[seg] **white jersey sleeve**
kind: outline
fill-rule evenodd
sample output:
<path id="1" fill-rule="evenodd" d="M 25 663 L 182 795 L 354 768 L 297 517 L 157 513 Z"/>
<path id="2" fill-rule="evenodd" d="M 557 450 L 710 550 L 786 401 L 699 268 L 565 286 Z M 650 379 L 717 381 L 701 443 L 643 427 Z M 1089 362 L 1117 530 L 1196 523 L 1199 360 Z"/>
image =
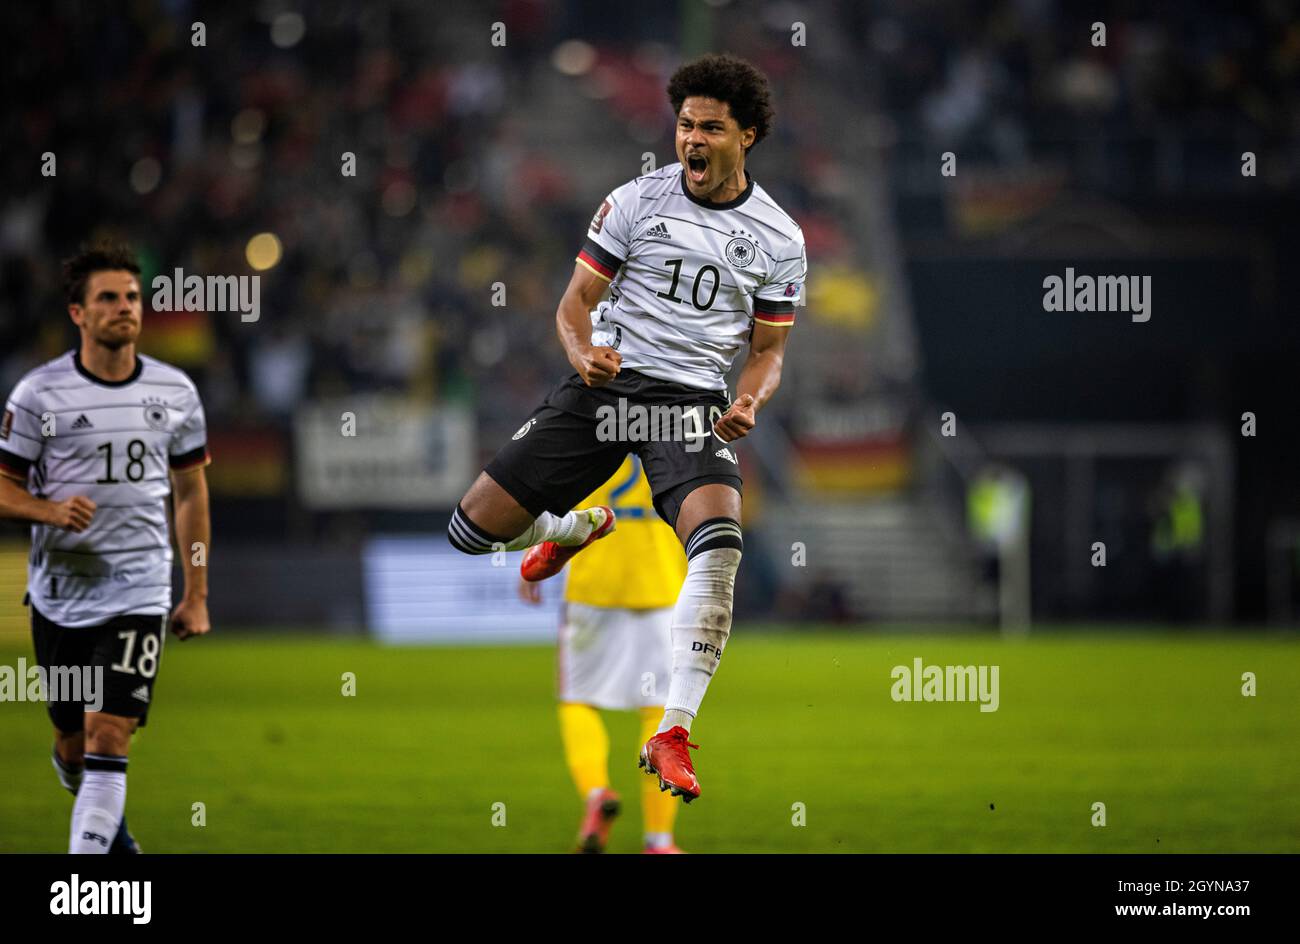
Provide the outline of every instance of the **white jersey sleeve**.
<path id="1" fill-rule="evenodd" d="M 41 458 L 44 446 L 44 438 L 42 434 L 42 409 L 37 395 L 29 378 L 24 377 L 14 388 L 0 417 L 0 473 L 26 487 L 30 466 Z"/>
<path id="2" fill-rule="evenodd" d="M 182 471 L 203 467 L 211 462 L 208 452 L 205 414 L 197 391 L 189 377 L 184 377 L 188 384 L 185 400 L 182 405 L 182 417 L 170 439 L 169 448 L 169 465 L 174 470 Z"/>
<path id="3" fill-rule="evenodd" d="M 803 290 L 807 272 L 807 257 L 802 231 L 798 229 L 786 246 L 777 253 L 772 273 L 755 294 L 754 319 L 761 324 L 787 327 L 793 325 L 795 318 L 794 307 L 803 304 Z"/>
<path id="4" fill-rule="evenodd" d="M 620 268 L 628 258 L 633 236 L 633 227 L 639 196 L 637 181 L 633 180 L 624 184 L 609 194 L 594 215 L 588 230 L 586 240 L 576 260 L 605 281 L 612 281 Z"/>

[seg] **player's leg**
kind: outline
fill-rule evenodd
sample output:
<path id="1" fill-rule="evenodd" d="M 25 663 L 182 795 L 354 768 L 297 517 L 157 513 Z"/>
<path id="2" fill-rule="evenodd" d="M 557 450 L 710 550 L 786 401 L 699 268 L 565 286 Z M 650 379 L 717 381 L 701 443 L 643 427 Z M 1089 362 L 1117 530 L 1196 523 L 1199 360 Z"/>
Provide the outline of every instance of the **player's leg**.
<path id="1" fill-rule="evenodd" d="M 742 483 L 736 445 L 724 443 L 710 428 L 711 418 L 726 411 L 728 404 L 726 393 L 690 390 L 661 385 L 653 390 L 654 403 L 695 419 L 690 432 L 684 430 L 678 441 L 647 443 L 638 450 L 653 493 L 656 511 L 675 531 L 687 554 L 687 574 L 675 604 L 671 625 L 673 656 L 671 681 L 659 734 L 676 733 L 672 755 L 682 762 L 682 783 L 665 774 L 666 783 L 689 800 L 700 794 L 686 751 L 686 739 L 730 634 L 734 583 L 743 547 L 740 523 Z"/>
<path id="2" fill-rule="evenodd" d="M 63 731 L 56 725 L 54 729 L 54 747 L 52 753 L 52 762 L 61 786 L 75 797 L 81 784 L 84 770 L 84 730 Z"/>
<path id="3" fill-rule="evenodd" d="M 740 521 L 740 476 L 713 472 L 662 491 L 655 486 L 655 501 L 662 518 L 673 525 L 687 555 L 687 574 L 672 613 L 672 672 L 665 709 L 656 734 L 643 746 L 639 763 L 649 773 L 658 775 L 660 787 L 690 802 L 701 794 L 688 749 L 698 746 L 689 742 L 690 729 L 725 648 L 731 627 L 734 583 L 743 548 Z M 648 462 L 647 470 L 654 488 L 654 478 Z"/>
<path id="4" fill-rule="evenodd" d="M 626 676 L 625 687 L 637 710 L 640 733 L 638 747 L 653 738 L 663 715 L 666 690 L 671 678 L 673 653 L 671 629 L 673 606 L 633 611 L 629 635 L 624 639 L 624 648 L 634 653 L 634 659 Z M 644 849 L 646 853 L 662 854 L 681 852 L 674 843 L 673 830 L 678 804 L 674 796 L 659 789 L 656 780 L 642 777 L 641 793 Z"/>
<path id="5" fill-rule="evenodd" d="M 560 548 L 576 548 L 612 530 L 613 516 L 609 509 L 573 509 L 574 505 L 612 475 L 627 452 L 617 444 L 597 441 L 595 420 L 544 405 L 496 455 L 466 493 L 451 516 L 448 532 L 451 544 L 466 554 L 489 554 L 501 550 L 522 550 L 549 542 Z"/>
<path id="6" fill-rule="evenodd" d="M 84 758 L 85 730 L 65 731 L 56 726 L 54 730 L 54 745 L 51 760 L 61 786 L 76 798 L 84 776 Z M 109 849 L 110 854 L 138 854 L 142 850 L 130 832 L 124 814 Z"/>
<path id="7" fill-rule="evenodd" d="M 147 719 L 164 646 L 166 617 L 162 615 L 132 615 L 117 617 L 100 626 L 64 631 L 64 637 L 87 641 L 92 650 L 79 661 L 91 668 L 97 690 L 88 699 L 79 723 L 55 723 L 64 732 L 78 726 L 84 728 L 83 774 L 72 812 L 69 851 L 75 853 L 139 852 L 138 848 L 126 829 L 124 816 L 128 751 L 132 734 Z"/>
<path id="8" fill-rule="evenodd" d="M 579 509 L 556 515 L 543 509 L 535 515 L 525 508 L 485 471 L 481 474 L 455 508 L 448 530 L 450 542 L 460 551 L 470 554 L 489 554 L 499 550 L 518 551 L 549 541 L 561 546 L 577 546 L 583 544 L 597 528 L 605 523 L 604 509 Z"/>
<path id="9" fill-rule="evenodd" d="M 609 786 L 608 765 L 609 743 L 608 732 L 598 709 L 591 705 L 572 702 L 562 702 L 557 706 L 566 763 L 584 805 L 583 816 L 578 832 L 577 851 L 585 853 L 600 853 L 604 851 L 610 829 L 621 808 L 620 798 Z"/>
<path id="10" fill-rule="evenodd" d="M 584 802 L 609 787 L 608 762 L 609 744 L 608 733 L 598 710 L 590 705 L 572 702 L 561 702 L 558 706 L 558 714 L 566 763 L 579 795 Z"/>
<path id="11" fill-rule="evenodd" d="M 54 729 L 54 744 L 51 760 L 61 786 L 75 797 L 79 797 L 85 778 L 85 699 L 89 692 L 77 691 L 75 700 L 68 691 L 59 690 L 48 693 L 47 710 Z M 83 680 L 86 667 L 94 670 L 96 650 L 101 634 L 100 628 L 67 628 L 51 622 L 32 605 L 30 614 L 34 647 L 37 659 L 48 679 L 65 678 L 70 672 Z M 108 848 L 97 851 L 132 852 L 139 850 L 126 828 L 124 817 L 109 834 Z M 73 824 L 76 819 L 74 803 Z"/>
<path id="12" fill-rule="evenodd" d="M 656 511 L 674 529 L 686 552 L 688 570 L 672 614 L 672 670 L 665 710 L 656 734 L 642 748 L 639 764 L 660 779 L 660 787 L 690 802 L 702 792 L 689 755 L 689 732 L 730 634 L 734 581 L 741 555 L 740 494 L 742 484 L 735 446 L 722 443 L 701 418 L 716 416 L 728 408 L 725 394 L 658 387 L 653 394 L 654 401 L 695 417 L 694 435 L 685 435 L 677 442 L 648 443 L 638 450 L 653 492 Z"/>
<path id="13" fill-rule="evenodd" d="M 55 725 L 54 730 L 54 746 L 50 758 L 60 785 L 75 798 L 79 791 L 84 775 L 85 730 L 66 731 Z M 138 854 L 141 850 L 130 831 L 124 814 L 109 849 L 110 854 Z"/>
<path id="14" fill-rule="evenodd" d="M 606 633 L 609 610 L 576 603 L 566 603 L 563 608 L 557 648 L 558 672 L 558 714 L 566 762 L 584 807 L 577 842 L 577 850 L 586 853 L 603 853 L 613 822 L 622 808 L 619 796 L 610 789 L 608 768 L 609 736 L 597 705 L 606 686 L 604 670 L 611 651 L 618 642 Z"/>
<path id="15" fill-rule="evenodd" d="M 658 789 L 657 781 L 643 777 L 641 791 L 644 844 L 646 852 L 659 854 L 679 852 L 674 842 L 673 831 L 678 805 L 674 796 Z M 663 706 L 643 706 L 638 711 L 640 722 L 639 746 L 650 740 L 656 733 L 663 714 Z"/>
<path id="16" fill-rule="evenodd" d="M 127 760 L 131 736 L 138 725 L 138 718 L 117 716 L 97 711 L 86 713 L 86 731 L 84 760 L 85 770 L 73 809 L 69 847 L 69 853 L 108 854 L 124 818 Z"/>
<path id="17" fill-rule="evenodd" d="M 450 533 L 453 545 L 469 553 L 475 551 L 462 546 L 471 542 L 465 539 L 481 534 L 506 543 L 521 534 L 533 524 L 536 517 L 523 508 L 513 497 L 485 472 L 481 473 L 459 502 Z M 467 532 L 456 527 L 457 518 L 471 529 Z"/>
<path id="18" fill-rule="evenodd" d="M 36 659 L 47 679 L 63 676 L 69 669 L 81 676 L 83 667 L 93 662 L 94 632 L 77 635 L 76 631 L 61 626 L 49 620 L 32 605 L 30 609 L 31 632 Z M 83 777 L 84 729 L 84 703 L 63 698 L 64 692 L 49 692 L 46 707 L 54 732 L 54 743 L 51 760 L 61 785 L 75 796 Z"/>
<path id="19" fill-rule="evenodd" d="M 669 692 L 659 732 L 679 726 L 689 732 L 711 679 L 721 659 L 730 632 L 735 578 L 743 549 L 740 524 L 741 494 L 729 484 L 711 483 L 695 488 L 684 497 L 674 527 L 687 555 L 688 571 L 672 619 L 673 668 Z"/>

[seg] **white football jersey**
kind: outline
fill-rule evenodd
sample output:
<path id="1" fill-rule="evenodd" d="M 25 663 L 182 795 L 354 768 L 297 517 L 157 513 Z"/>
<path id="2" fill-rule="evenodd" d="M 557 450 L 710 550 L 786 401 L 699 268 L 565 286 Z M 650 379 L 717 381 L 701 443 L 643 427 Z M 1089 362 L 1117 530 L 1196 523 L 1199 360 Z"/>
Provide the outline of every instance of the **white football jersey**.
<path id="1" fill-rule="evenodd" d="M 747 173 L 748 187 L 739 197 L 724 203 L 709 203 L 689 194 L 680 162 L 621 185 L 608 196 L 594 216 L 577 261 L 610 283 L 609 296 L 592 311 L 593 343 L 619 350 L 624 367 L 693 388 L 726 391 L 726 376 L 738 352 L 749 339 L 754 321 L 775 326 L 792 326 L 808 269 L 802 230 Z"/>
<path id="2" fill-rule="evenodd" d="M 95 626 L 125 614 L 169 614 L 171 605 L 172 556 L 166 503 L 171 491 L 169 472 L 208 464 L 204 413 L 194 384 L 183 371 L 153 358 L 138 354 L 135 372 L 123 382 L 104 381 L 88 373 L 73 350 L 27 373 L 16 385 L 0 418 L 0 472 L 25 486 L 38 497 L 58 502 L 80 494 L 98 505 L 89 529 L 80 533 L 40 524 L 33 525 L 28 587 L 32 603 L 49 620 L 67 627 Z"/>

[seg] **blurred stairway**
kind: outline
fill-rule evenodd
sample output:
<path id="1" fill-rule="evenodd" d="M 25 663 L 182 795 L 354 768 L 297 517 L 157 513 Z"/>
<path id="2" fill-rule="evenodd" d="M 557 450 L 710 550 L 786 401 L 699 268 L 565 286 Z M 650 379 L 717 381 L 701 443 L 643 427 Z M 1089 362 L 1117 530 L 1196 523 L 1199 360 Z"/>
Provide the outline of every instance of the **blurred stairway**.
<path id="1" fill-rule="evenodd" d="M 982 585 L 980 562 L 973 548 L 942 525 L 931 508 L 904 495 L 848 504 L 834 503 L 785 505 L 779 512 L 773 507 L 764 517 L 765 530 L 771 536 L 773 556 L 789 555 L 792 543 L 802 541 L 806 548 L 806 566 L 794 570 L 793 584 L 830 581 L 843 587 L 852 613 L 861 619 L 934 621 L 992 619 L 996 616 L 995 588 Z"/>

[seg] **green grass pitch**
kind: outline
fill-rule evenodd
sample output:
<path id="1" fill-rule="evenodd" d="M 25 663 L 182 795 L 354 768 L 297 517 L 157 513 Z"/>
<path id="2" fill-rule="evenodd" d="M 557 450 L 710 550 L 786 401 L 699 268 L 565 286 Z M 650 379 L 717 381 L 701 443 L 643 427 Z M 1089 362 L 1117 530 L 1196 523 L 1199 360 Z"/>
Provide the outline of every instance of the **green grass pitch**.
<path id="1" fill-rule="evenodd" d="M 1300 852 L 1300 648 L 1293 637 L 1101 631 L 1041 634 L 1005 642 L 988 635 L 920 635 L 882 631 L 757 632 L 740 625 L 693 732 L 703 797 L 678 813 L 678 842 L 693 852 Z M 581 809 L 562 759 L 553 703 L 554 651 L 547 647 L 386 648 L 369 642 L 281 635 L 232 635 L 167 646 L 152 719 L 132 745 L 128 817 L 146 852 L 552 852 L 570 849 Z M 71 798 L 59 788 L 48 759 L 51 737 L 42 704 L 0 702 L 0 852 L 64 852 Z M 897 703 L 890 698 L 891 668 L 920 656 L 927 665 L 1000 665 L 1000 708 L 983 714 L 975 703 Z M 636 722 L 630 714 L 610 714 L 612 781 L 627 803 L 612 836 L 611 852 L 639 850 Z M 31 650 L 12 642 L 0 648 L 0 664 L 13 665 Z M 356 697 L 341 695 L 344 672 L 356 673 Z M 1241 676 L 1256 674 L 1258 695 L 1243 697 Z M 1092 826 L 1095 802 L 1106 804 L 1106 826 Z M 206 807 L 206 826 L 191 825 L 196 801 Z M 806 825 L 793 825 L 795 804 L 803 804 Z M 504 804 L 505 825 L 492 824 L 497 803 Z"/>

